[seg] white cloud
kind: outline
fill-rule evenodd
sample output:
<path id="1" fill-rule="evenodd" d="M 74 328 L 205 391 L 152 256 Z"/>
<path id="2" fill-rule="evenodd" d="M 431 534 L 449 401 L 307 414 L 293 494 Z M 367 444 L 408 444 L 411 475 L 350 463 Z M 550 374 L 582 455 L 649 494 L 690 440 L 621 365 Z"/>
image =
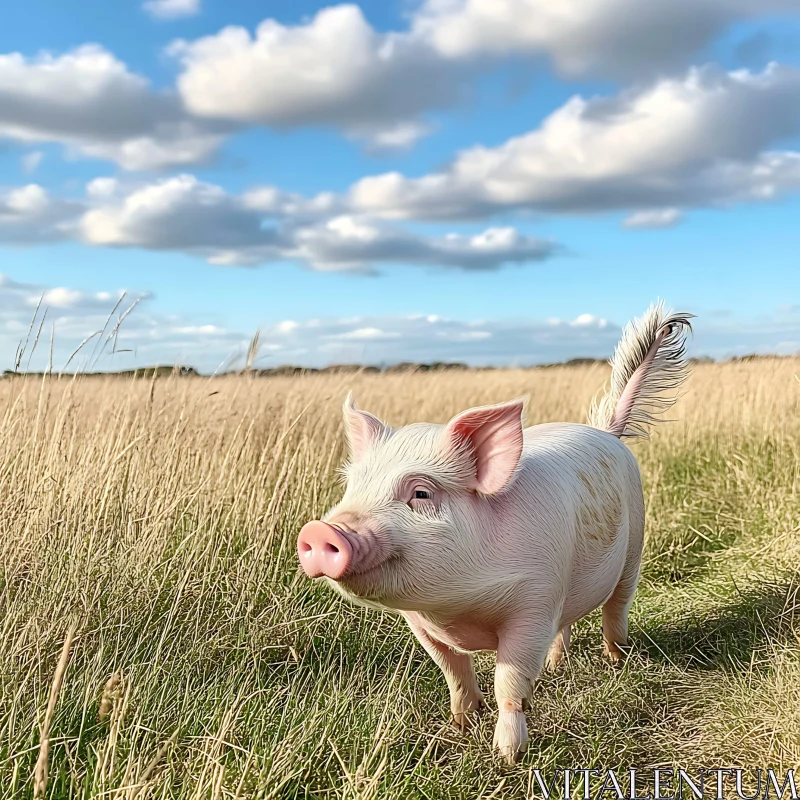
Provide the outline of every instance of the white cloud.
<path id="1" fill-rule="evenodd" d="M 40 165 L 44 155 L 41 151 L 31 151 L 23 156 L 21 160 L 23 171 L 27 174 L 31 174 L 35 172 L 39 165 Z"/>
<path id="2" fill-rule="evenodd" d="M 469 271 L 495 270 L 507 265 L 536 262 L 551 258 L 559 248 L 552 242 L 523 235 L 514 228 L 494 228 L 475 235 L 450 234 L 436 238 L 427 238 L 378 222 L 351 216 L 341 216 L 318 225 L 299 228 L 292 233 L 293 245 L 286 250 L 315 269 L 327 271 L 366 271 L 377 265 L 388 263 L 412 264 L 444 267 Z"/>
<path id="3" fill-rule="evenodd" d="M 64 287 L 57 287 L 46 291 L 43 296 L 43 302 L 49 306 L 54 306 L 58 308 L 68 308 L 73 307 L 82 301 L 82 292 Z"/>
<path id="4" fill-rule="evenodd" d="M 39 184 L 30 184 L 11 191 L 7 194 L 5 202 L 8 213 L 16 213 L 20 215 L 34 215 L 42 212 L 50 206 L 50 199 L 46 191 Z"/>
<path id="5" fill-rule="evenodd" d="M 181 251 L 209 257 L 229 252 L 242 253 L 242 263 L 248 261 L 244 253 L 254 250 L 273 253 L 274 233 L 262 228 L 262 214 L 245 208 L 238 197 L 229 195 L 219 186 L 201 182 L 192 176 L 182 175 L 142 186 L 122 196 L 105 197 L 84 214 L 80 222 L 81 235 L 86 244 Z"/>
<path id="6" fill-rule="evenodd" d="M 400 316 L 379 315 L 340 319 L 294 320 L 261 328 L 262 341 L 271 345 L 262 366 L 289 364 L 320 367 L 333 363 L 388 364 L 406 361 L 429 363 L 436 361 L 452 362 L 457 361 L 473 365 L 515 366 L 558 362 L 576 358 L 609 359 L 621 333 L 620 325 L 594 313 L 586 312 L 568 321 L 557 319 L 540 320 L 536 319 L 516 320 L 503 319 L 457 320 L 436 315 L 416 314 Z M 727 317 L 719 320 L 704 312 L 693 323 L 694 335 L 688 342 L 688 355 L 709 355 L 722 359 L 755 352 L 793 354 L 800 349 L 800 314 L 795 309 L 755 319 Z M 642 309 L 631 308 L 629 315 L 638 314 Z"/>
<path id="7" fill-rule="evenodd" d="M 397 151 L 410 149 L 419 141 L 429 135 L 433 130 L 433 126 L 417 122 L 399 123 L 394 127 L 378 130 L 369 136 L 368 143 L 373 151 Z"/>
<path id="8" fill-rule="evenodd" d="M 187 174 L 144 184 L 107 177 L 89 182 L 85 200 L 57 200 L 35 183 L 0 194 L 0 240 L 20 244 L 74 238 L 94 246 L 127 247 L 188 253 L 221 265 L 255 265 L 291 260 L 318 270 L 370 272 L 382 264 L 404 264 L 468 270 L 488 270 L 550 258 L 560 250 L 554 243 L 524 235 L 512 226 L 493 226 L 480 233 L 451 233 L 423 237 L 387 221 L 410 218 L 430 221 L 478 219 L 509 211 L 580 212 L 633 211 L 623 224 L 628 228 L 663 227 L 676 223 L 686 208 L 771 200 L 800 188 L 800 152 L 769 149 L 800 132 L 800 70 L 773 64 L 761 73 L 704 68 L 605 98 L 573 98 L 550 115 L 539 128 L 493 148 L 475 147 L 461 153 L 444 171 L 413 179 L 394 172 L 360 180 L 343 196 L 328 192 L 309 198 L 274 187 L 256 187 L 237 195 Z M 42 88 L 35 80 L 28 90 L 34 94 Z M 57 74 L 64 68 L 60 60 L 52 66 Z M 75 91 L 92 94 L 86 84 Z"/>
<path id="9" fill-rule="evenodd" d="M 203 336 L 213 336 L 224 332 L 224 329 L 218 326 L 213 325 L 190 326 L 182 326 L 173 328 L 174 332 L 182 334 L 187 334 Z"/>
<path id="10" fill-rule="evenodd" d="M 78 215 L 82 209 L 81 204 L 73 201 L 54 199 L 39 184 L 30 184 L 0 193 L 0 242 L 22 244 L 47 242 L 70 238 Z"/>
<path id="11" fill-rule="evenodd" d="M 608 98 L 584 99 L 576 96 L 546 118 L 539 128 L 494 148 L 476 146 L 459 154 L 444 171 L 410 179 L 393 172 L 360 180 L 349 191 L 350 206 L 359 211 L 391 218 L 445 219 L 478 218 L 503 210 L 526 209 L 572 213 L 638 208 L 662 209 L 766 199 L 800 188 L 797 153 L 767 151 L 770 146 L 800 132 L 800 70 L 773 64 L 760 74 L 741 71 L 727 73 L 715 68 L 691 69 L 682 79 L 670 78 Z"/>
<path id="12" fill-rule="evenodd" d="M 196 255 L 220 265 L 254 265 L 283 260 L 298 261 L 316 270 L 369 272 L 381 264 L 395 263 L 469 270 L 492 270 L 508 264 L 530 263 L 552 257 L 559 250 L 554 243 L 521 234 L 515 228 L 493 228 L 476 235 L 449 234 L 438 238 L 421 236 L 362 216 L 336 216 L 320 222 L 315 203 L 269 189 L 254 190 L 244 195 L 230 195 L 218 186 L 198 181 L 194 176 L 182 175 L 121 192 L 116 184 L 96 181 L 87 187 L 93 205 L 82 215 L 79 225 L 81 240 L 92 245 L 180 251 Z M 269 215 L 278 218 L 274 223 L 264 223 Z"/>
<path id="13" fill-rule="evenodd" d="M 600 0 L 425 0 L 412 21 L 415 38 L 431 42 L 444 59 L 463 60 L 486 57 L 505 58 L 512 54 L 529 57 L 548 56 L 562 75 L 569 77 L 606 75 L 642 78 L 678 66 L 685 66 L 691 58 L 737 21 L 772 13 L 797 13 L 797 0 Z"/>
<path id="14" fill-rule="evenodd" d="M 116 194 L 119 184 L 118 179 L 107 177 L 100 177 L 90 181 L 87 185 L 86 190 L 88 196 L 97 199 L 111 197 Z"/>
<path id="15" fill-rule="evenodd" d="M 606 319 L 600 318 L 591 314 L 585 313 L 578 316 L 569 323 L 572 327 L 587 328 L 598 328 L 602 329 L 608 327 L 609 323 Z"/>
<path id="16" fill-rule="evenodd" d="M 633 213 L 623 221 L 623 227 L 630 229 L 665 228 L 672 227 L 678 223 L 681 219 L 682 215 L 679 209 L 675 208 L 663 208 L 665 209 L 646 210 Z"/>
<path id="17" fill-rule="evenodd" d="M 193 123 L 178 123 L 164 131 L 164 135 L 134 137 L 117 142 L 84 143 L 78 148 L 82 154 L 89 157 L 116 162 L 125 169 L 130 171 L 147 170 L 157 170 L 199 164 L 209 161 L 223 143 L 224 137 L 210 134 L 196 129 Z"/>
<path id="18" fill-rule="evenodd" d="M 100 45 L 87 44 L 60 55 L 43 53 L 31 58 L 18 53 L 0 54 L 0 137 L 24 143 L 57 142 L 78 156 L 113 160 L 128 170 L 162 169 L 206 162 L 217 152 L 227 135 L 246 126 L 264 125 L 279 129 L 313 126 L 330 126 L 376 150 L 407 149 L 435 128 L 427 112 L 455 106 L 468 97 L 477 77 L 510 58 L 525 58 L 531 66 L 544 55 L 566 76 L 625 75 L 641 80 L 671 73 L 738 21 L 774 13 L 796 13 L 798 0 L 560 0 L 425 0 L 412 16 L 406 30 L 375 31 L 356 4 L 331 5 L 298 24 L 288 25 L 266 18 L 254 31 L 234 25 L 194 41 L 174 41 L 168 49 L 183 65 L 174 90 L 158 91 Z M 155 17 L 165 19 L 197 14 L 201 0 L 146 0 L 142 8 Z"/>
<path id="19" fill-rule="evenodd" d="M 262 328 L 262 340 L 278 345 L 263 364 L 300 363 L 310 366 L 323 366 L 330 363 L 351 363 L 374 364 L 402 362 L 461 361 L 472 364 L 520 364 L 547 363 L 577 357 L 608 357 L 620 332 L 619 327 L 587 314 L 584 324 L 576 326 L 566 322 L 527 320 L 523 321 L 491 320 L 460 321 L 435 315 L 415 314 L 402 316 L 382 316 L 295 321 L 290 330 L 276 326 Z"/>
<path id="20" fill-rule="evenodd" d="M 548 362 L 579 356 L 608 356 L 620 331 L 616 325 L 589 322 L 579 327 L 556 321 L 453 320 L 438 315 L 414 314 L 402 316 L 381 316 L 328 319 L 285 320 L 261 326 L 262 366 L 285 364 L 321 366 L 334 362 L 369 363 L 436 360 L 502 364 Z M 127 369 L 135 366 L 178 363 L 209 372 L 245 353 L 250 336 L 198 315 L 191 318 L 160 313 L 151 306 L 149 292 L 127 292 L 99 347 L 105 355 L 94 362 L 90 357 L 98 340 L 94 339 L 70 368 Z M 0 349 L 8 360 L 1 368 L 9 368 L 18 344 L 26 337 L 36 305 L 44 298 L 33 329 L 44 319 L 43 340 L 48 342 L 34 353 L 30 369 L 43 369 L 49 357 L 50 325 L 55 325 L 55 370 L 62 368 L 69 355 L 83 339 L 106 326 L 109 315 L 123 291 L 88 291 L 67 286 L 53 287 L 22 283 L 0 274 Z M 105 341 L 116 320 L 136 299 L 141 301 L 120 327 L 113 355 L 113 341 Z"/>
<path id="21" fill-rule="evenodd" d="M 607 359 L 620 336 L 620 326 L 597 313 L 585 312 L 568 321 L 557 319 L 486 319 L 458 320 L 432 314 L 382 315 L 281 321 L 261 326 L 262 356 L 258 364 L 265 367 L 289 364 L 318 367 L 334 363 L 389 364 L 399 362 L 459 361 L 474 365 L 522 365 L 557 362 L 580 357 Z M 54 368 L 58 370 L 81 341 L 106 327 L 105 337 L 93 339 L 70 368 L 124 369 L 155 364 L 183 364 L 210 373 L 223 365 L 242 364 L 250 337 L 200 313 L 188 317 L 160 313 L 151 306 L 149 292 L 91 291 L 70 286 L 52 287 L 23 283 L 0 274 L 0 351 L 6 353 L 6 361 L 0 368 L 11 368 L 17 346 L 27 335 L 35 308 L 43 301 L 35 321 L 34 333 L 44 320 L 42 342 L 30 361 L 30 369 L 42 369 L 48 362 L 51 325 L 55 328 Z M 800 312 L 789 306 L 761 319 L 743 319 L 700 312 L 689 347 L 690 355 L 709 354 L 720 359 L 755 352 L 793 354 L 800 346 Z M 108 335 L 121 315 L 138 299 L 139 303 L 122 324 L 115 339 Z M 107 324 L 110 313 L 122 298 L 113 319 Z M 96 344 L 102 356 L 92 359 Z"/>
<path id="22" fill-rule="evenodd" d="M 63 287 L 50 288 L 18 282 L 0 272 L 0 308 L 5 316 L 3 320 L 8 321 L 10 312 L 15 312 L 16 317 L 26 322 L 30 321 L 30 306 L 36 306 L 42 298 L 46 298 L 45 305 L 52 305 L 64 309 L 64 313 L 76 313 L 80 315 L 96 310 L 96 302 L 102 300 L 110 312 L 114 302 L 108 302 L 111 297 L 109 293 L 97 294 L 89 293 Z"/>
<path id="23" fill-rule="evenodd" d="M 156 19 L 170 20 L 185 17 L 194 16 L 200 12 L 200 0 L 146 0 L 142 6 L 145 11 Z"/>
<path id="24" fill-rule="evenodd" d="M 452 106 L 464 100 L 476 77 L 511 57 L 527 59 L 531 63 L 544 56 L 566 77 L 624 76 L 641 81 L 679 69 L 738 21 L 774 13 L 797 12 L 796 0 L 560 0 L 425 0 L 413 15 L 406 30 L 378 32 L 369 24 L 359 6 L 351 3 L 328 6 L 300 24 L 287 25 L 266 18 L 252 34 L 245 27 L 227 26 L 217 33 L 193 41 L 177 40 L 168 50 L 183 63 L 177 86 L 188 108 L 197 116 L 272 127 L 331 126 L 378 149 L 409 147 L 432 129 L 425 112 Z"/>
<path id="25" fill-rule="evenodd" d="M 225 131 L 220 126 L 194 120 L 185 113 L 175 93 L 154 91 L 146 78 L 132 73 L 108 51 L 97 45 L 86 45 L 59 56 L 43 53 L 34 58 L 26 58 L 21 53 L 0 54 L 0 137 L 24 143 L 58 142 L 76 155 L 114 160 L 126 169 L 161 169 L 169 166 L 201 162 L 210 158 L 223 141 Z"/>
<path id="26" fill-rule="evenodd" d="M 252 37 L 244 27 L 229 26 L 214 35 L 191 42 L 177 41 L 169 49 L 184 65 L 177 84 L 188 109 L 198 116 L 285 128 L 313 125 L 332 126 L 381 148 L 408 146 L 429 130 L 419 117 L 426 110 L 451 106 L 463 97 L 465 67 L 445 62 L 429 44 L 406 33 L 378 33 L 369 25 L 358 5 L 341 5 L 322 9 L 311 20 L 289 27 L 269 18 L 260 24 Z"/>
<path id="27" fill-rule="evenodd" d="M 400 333 L 396 332 L 387 332 L 375 327 L 366 327 L 335 334 L 330 334 L 324 337 L 326 339 L 360 341 L 395 339 L 400 337 Z"/>
<path id="28" fill-rule="evenodd" d="M 327 210 L 337 204 L 326 201 L 309 200 L 268 188 L 235 195 L 190 175 L 181 175 L 151 183 L 127 186 L 112 178 L 98 178 L 87 184 L 85 201 L 54 200 L 40 185 L 32 184 L 0 194 L 0 241 L 30 243 L 61 239 L 77 240 L 91 246 L 121 247 L 187 253 L 220 265 L 260 265 L 278 261 L 295 261 L 319 271 L 372 272 L 383 264 L 413 265 L 466 270 L 495 270 L 507 265 L 531 263 L 551 258 L 561 250 L 556 243 L 525 235 L 512 227 L 491 228 L 476 234 L 449 233 L 436 237 L 419 235 L 362 215 L 330 215 Z"/>

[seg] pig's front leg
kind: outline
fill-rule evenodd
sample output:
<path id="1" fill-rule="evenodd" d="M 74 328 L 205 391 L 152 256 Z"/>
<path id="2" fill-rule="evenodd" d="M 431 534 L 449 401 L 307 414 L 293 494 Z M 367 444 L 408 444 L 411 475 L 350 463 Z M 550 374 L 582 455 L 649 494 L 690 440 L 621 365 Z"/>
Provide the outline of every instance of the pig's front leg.
<path id="1" fill-rule="evenodd" d="M 456 651 L 434 638 L 425 627 L 423 622 L 416 614 L 409 612 L 403 614 L 413 632 L 423 647 L 442 671 L 447 682 L 450 693 L 451 710 L 453 725 L 464 732 L 470 728 L 470 715 L 479 709 L 483 702 L 483 695 L 478 685 L 471 656 Z"/>
<path id="2" fill-rule="evenodd" d="M 495 693 L 498 706 L 498 720 L 494 735 L 494 746 L 511 765 L 519 761 L 527 748 L 528 738 L 527 724 L 524 711 L 527 707 L 533 684 L 540 672 L 555 632 L 554 625 L 536 625 L 528 619 L 517 624 L 507 626 L 499 637 L 495 683 Z"/>

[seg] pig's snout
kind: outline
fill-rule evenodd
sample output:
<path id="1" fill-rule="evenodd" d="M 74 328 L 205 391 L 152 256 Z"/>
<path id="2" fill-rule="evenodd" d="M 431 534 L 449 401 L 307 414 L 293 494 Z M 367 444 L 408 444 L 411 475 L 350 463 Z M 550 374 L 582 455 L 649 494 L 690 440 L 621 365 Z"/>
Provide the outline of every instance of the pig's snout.
<path id="1" fill-rule="evenodd" d="M 334 580 L 355 578 L 365 575 L 385 563 L 394 552 L 384 536 L 378 535 L 368 528 L 357 533 L 346 526 L 319 521 L 313 521 L 306 524 L 301 530 L 297 545 L 299 560 L 304 571 L 311 578 L 325 576 Z"/>
<path id="2" fill-rule="evenodd" d="M 345 575 L 351 565 L 353 549 L 349 541 L 339 530 L 328 524 L 320 521 L 313 521 L 306 524 L 301 530 L 298 540 L 298 554 L 301 566 L 308 577 L 313 578 L 324 576 L 337 580 Z"/>

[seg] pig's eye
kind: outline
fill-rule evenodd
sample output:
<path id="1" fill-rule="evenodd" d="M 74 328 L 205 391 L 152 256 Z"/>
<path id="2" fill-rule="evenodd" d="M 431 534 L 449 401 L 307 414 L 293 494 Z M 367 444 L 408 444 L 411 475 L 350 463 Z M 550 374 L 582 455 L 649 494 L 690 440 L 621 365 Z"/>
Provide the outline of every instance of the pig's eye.
<path id="1" fill-rule="evenodd" d="M 434 499 L 434 492 L 430 489 L 422 487 L 415 487 L 411 493 L 411 498 L 408 505 L 415 510 L 423 510 L 430 509 L 431 503 Z"/>

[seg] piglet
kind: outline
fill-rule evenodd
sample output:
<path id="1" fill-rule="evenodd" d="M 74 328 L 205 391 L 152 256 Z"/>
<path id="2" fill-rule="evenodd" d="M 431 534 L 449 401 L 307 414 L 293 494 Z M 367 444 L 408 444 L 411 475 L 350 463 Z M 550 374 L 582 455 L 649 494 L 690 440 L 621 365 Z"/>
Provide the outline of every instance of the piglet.
<path id="1" fill-rule="evenodd" d="M 686 377 L 685 344 L 691 314 L 667 314 L 659 303 L 626 327 L 612 359 L 611 387 L 591 409 L 588 424 L 556 423 L 524 428 L 522 400 L 465 410 L 444 425 L 417 423 L 394 429 L 346 399 L 344 417 L 351 458 L 346 468 L 346 489 L 341 501 L 320 521 L 309 522 L 301 530 L 297 544 L 300 563 L 308 578 L 323 578 L 349 600 L 398 611 L 447 679 L 453 723 L 464 730 L 483 701 L 470 654 L 476 651 L 497 651 L 494 688 L 498 710 L 493 746 L 511 763 L 519 760 L 529 741 L 525 713 L 533 684 L 545 664 L 554 668 L 567 652 L 571 625 L 601 605 L 605 653 L 619 661 L 628 642 L 628 615 L 639 576 L 646 515 L 638 463 L 621 438 L 644 437 L 657 415 L 675 402 L 677 389 Z"/>

